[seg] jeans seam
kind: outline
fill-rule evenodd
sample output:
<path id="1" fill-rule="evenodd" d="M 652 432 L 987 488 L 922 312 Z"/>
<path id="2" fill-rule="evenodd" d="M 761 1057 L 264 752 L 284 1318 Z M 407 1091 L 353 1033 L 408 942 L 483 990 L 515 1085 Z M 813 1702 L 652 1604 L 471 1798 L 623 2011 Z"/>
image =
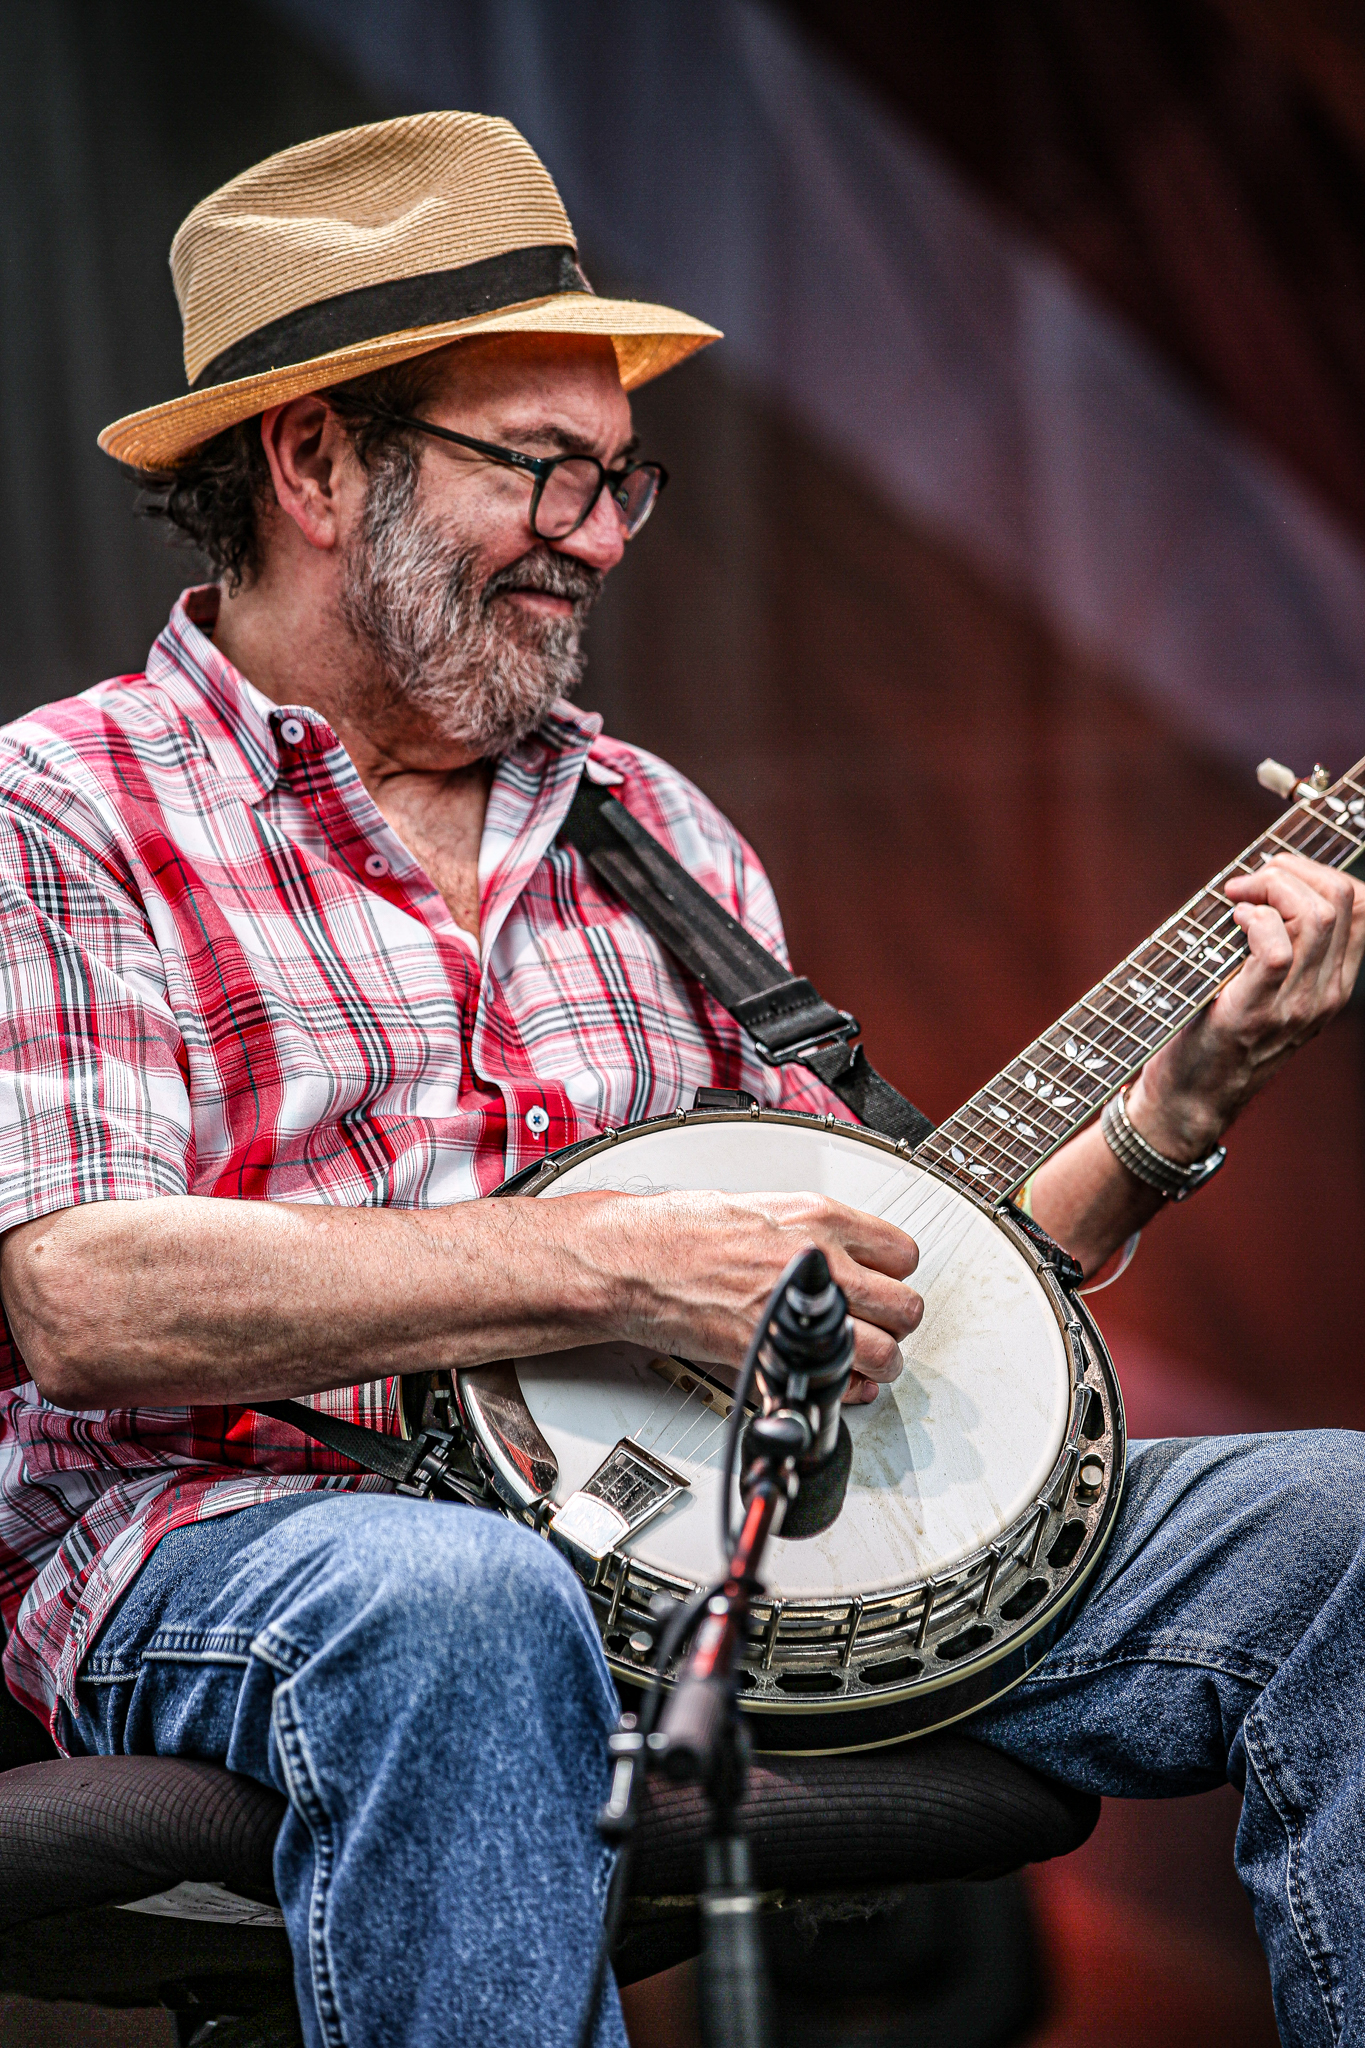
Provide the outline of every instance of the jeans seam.
<path id="1" fill-rule="evenodd" d="M 1294 1928 L 1321 1996 L 1332 2043 L 1341 2042 L 1344 2026 L 1332 1953 L 1315 1901 L 1306 1889 L 1300 1866 L 1302 1831 L 1282 1795 L 1275 1774 L 1277 1761 L 1269 1732 L 1253 1725 L 1251 1711 L 1244 1717 L 1241 1730 L 1247 1756 L 1268 1804 L 1280 1822 L 1286 1837 L 1286 1893 Z"/>
<path id="2" fill-rule="evenodd" d="M 250 1653 L 251 1637 L 247 1631 L 234 1628 L 202 1629 L 180 1628 L 159 1628 L 148 1636 L 141 1652 L 142 1656 L 153 1655 L 177 1656 L 181 1654 L 224 1653 L 245 1658 Z"/>
<path id="3" fill-rule="evenodd" d="M 206 1649 L 197 1651 L 185 1650 L 143 1650 L 140 1660 L 142 1664 L 208 1665 L 222 1665 L 246 1668 L 251 1660 L 248 1654 L 222 1649 Z"/>
<path id="4" fill-rule="evenodd" d="M 312 1653 L 301 1645 L 296 1644 L 272 1625 L 263 1630 L 250 1643 L 250 1654 L 268 1665 L 292 1678 L 297 1674 Z"/>
<path id="5" fill-rule="evenodd" d="M 346 2031 L 338 2001 L 326 1933 L 328 1891 L 335 1861 L 335 1840 L 332 1820 L 326 1807 L 302 1722 L 296 1710 L 291 1683 L 276 1687 L 271 1711 L 288 1798 L 307 1826 L 314 1845 L 314 1868 L 307 1915 L 307 1949 L 314 2004 L 323 2038 L 333 2048 L 346 2048 Z"/>
<path id="6" fill-rule="evenodd" d="M 1169 1645 L 1118 1652 L 1086 1658 L 1058 1659 L 1054 1650 L 1020 1681 L 1019 1690 L 1064 1678 L 1081 1678 L 1098 1674 L 1125 1665 L 1165 1664 L 1215 1672 L 1239 1683 L 1253 1685 L 1262 1691 L 1275 1675 L 1274 1669 L 1262 1671 L 1241 1668 L 1190 1648 L 1183 1651 Z"/>

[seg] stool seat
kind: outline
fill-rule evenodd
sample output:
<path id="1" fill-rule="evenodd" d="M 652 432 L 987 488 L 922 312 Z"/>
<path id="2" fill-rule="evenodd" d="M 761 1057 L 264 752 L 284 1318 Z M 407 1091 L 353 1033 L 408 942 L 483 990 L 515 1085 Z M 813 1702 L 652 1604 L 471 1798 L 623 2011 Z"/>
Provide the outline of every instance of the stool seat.
<path id="1" fill-rule="evenodd" d="M 114 1756 L 35 1763 L 0 1774 L 0 1931 L 75 1909 L 144 1899 L 186 1882 L 218 1884 L 252 1901 L 274 1903 L 271 1856 L 286 1803 L 277 1792 L 212 1763 L 175 1758 Z"/>
<path id="2" fill-rule="evenodd" d="M 0 1774 L 0 1991 L 121 2005 L 156 2004 L 185 1986 L 202 2008 L 256 2010 L 291 1993 L 292 1968 L 283 1931 L 268 1925 L 225 1926 L 205 1920 L 117 1911 L 117 1907 L 189 1884 L 221 1886 L 245 1902 L 274 1902 L 271 1851 L 286 1804 L 276 1792 L 210 1763 L 162 1757 L 104 1757 L 25 1764 Z M 848 1755 L 756 1758 L 745 1813 L 757 1881 L 775 1911 L 853 1892 L 867 1899 L 911 1885 L 1002 1873 L 1079 1847 L 1096 1823 L 1099 1801 L 1065 1790 L 965 1737 L 947 1733 L 888 1749 Z M 652 1778 L 647 1785 L 632 1870 L 631 1911 L 615 1960 L 619 1981 L 635 1981 L 695 1952 L 706 1803 L 699 1789 Z"/>

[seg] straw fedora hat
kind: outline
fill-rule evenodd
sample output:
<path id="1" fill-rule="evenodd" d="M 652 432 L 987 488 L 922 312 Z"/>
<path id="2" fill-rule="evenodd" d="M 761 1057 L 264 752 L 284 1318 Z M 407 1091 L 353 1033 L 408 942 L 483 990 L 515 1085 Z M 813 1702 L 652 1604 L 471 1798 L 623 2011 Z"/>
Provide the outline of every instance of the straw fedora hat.
<path id="1" fill-rule="evenodd" d="M 664 306 L 596 296 L 579 266 L 574 234 L 556 187 L 533 150 L 508 121 L 443 110 L 345 130 L 287 149 L 239 175 L 197 205 L 173 238 L 171 266 L 183 324 L 187 394 L 113 422 L 99 437 L 100 448 L 124 463 L 154 470 L 175 467 L 204 441 L 265 408 L 476 334 L 526 332 L 605 335 L 613 340 L 625 388 L 639 386 L 719 336 L 716 328 Z"/>

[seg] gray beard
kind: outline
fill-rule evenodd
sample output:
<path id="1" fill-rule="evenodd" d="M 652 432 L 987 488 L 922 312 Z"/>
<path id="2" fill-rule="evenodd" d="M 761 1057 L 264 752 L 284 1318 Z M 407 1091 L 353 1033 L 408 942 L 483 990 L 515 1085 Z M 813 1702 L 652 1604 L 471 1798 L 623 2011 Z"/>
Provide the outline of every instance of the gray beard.
<path id="1" fill-rule="evenodd" d="M 458 545 L 420 516 L 414 504 L 418 465 L 406 454 L 382 460 L 372 475 L 360 525 L 347 551 L 340 605 L 347 627 L 369 656 L 370 682 L 358 692 L 360 715 L 385 717 L 406 710 L 415 713 L 445 740 L 483 758 L 508 753 L 534 729 L 558 698 L 574 692 L 583 672 L 582 630 L 602 580 L 601 573 L 540 543 L 519 560 L 478 584 L 475 547 Z M 500 591 L 532 587 L 571 599 L 575 608 L 570 618 L 531 618 L 497 597 Z"/>

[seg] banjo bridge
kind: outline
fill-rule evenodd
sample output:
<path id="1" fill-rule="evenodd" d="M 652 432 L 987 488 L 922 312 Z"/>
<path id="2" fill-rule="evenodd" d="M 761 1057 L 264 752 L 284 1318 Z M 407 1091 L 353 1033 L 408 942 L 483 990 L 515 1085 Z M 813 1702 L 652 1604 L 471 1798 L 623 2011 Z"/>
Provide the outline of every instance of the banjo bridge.
<path id="1" fill-rule="evenodd" d="M 670 1466 L 629 1438 L 622 1438 L 588 1480 L 551 1516 L 547 1534 L 568 1556 L 589 1587 L 598 1584 L 606 1557 L 689 1489 L 686 1480 Z"/>
<path id="2" fill-rule="evenodd" d="M 677 1357 L 658 1355 L 649 1360 L 649 1370 L 681 1393 L 688 1400 L 694 1399 L 712 1411 L 719 1419 L 728 1420 L 735 1404 L 733 1390 L 709 1371 Z M 746 1404 L 747 1412 L 755 1415 L 758 1409 L 752 1404 Z"/>

